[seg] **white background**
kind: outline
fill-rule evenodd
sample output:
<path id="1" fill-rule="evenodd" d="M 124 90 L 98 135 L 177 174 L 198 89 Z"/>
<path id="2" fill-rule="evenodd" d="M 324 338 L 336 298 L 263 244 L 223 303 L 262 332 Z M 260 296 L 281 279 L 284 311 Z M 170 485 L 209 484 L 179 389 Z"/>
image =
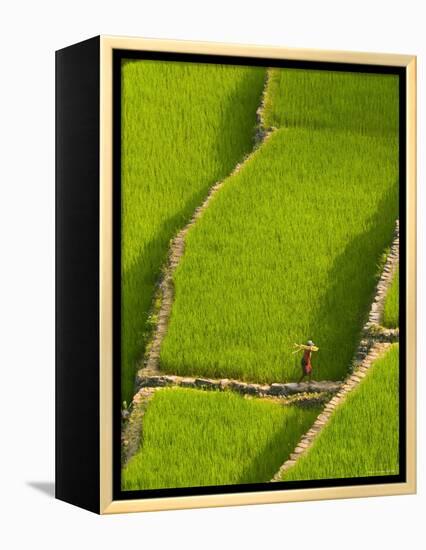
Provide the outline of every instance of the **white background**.
<path id="1" fill-rule="evenodd" d="M 259 506 L 99 517 L 53 499 L 54 455 L 54 50 L 100 33 L 108 34 L 339 49 L 417 54 L 419 58 L 419 154 L 424 150 L 424 17 L 421 1 L 325 0 L 304 1 L 198 0 L 120 0 L 16 1 L 0 5 L 0 134 L 1 138 L 0 187 L 1 260 L 0 269 L 1 356 L 0 399 L 0 547 L 5 548 L 84 548 L 97 545 L 117 550 L 146 547 L 163 548 L 276 548 L 377 548 L 424 547 L 425 531 L 424 449 L 425 445 L 424 366 L 425 353 L 424 338 L 419 338 L 418 360 L 419 404 L 419 495 L 411 496 Z M 419 282 L 425 275 L 425 216 L 419 218 Z M 418 335 L 425 334 L 424 284 L 419 287 Z M 426 203 L 420 154 L 418 208 L 423 215 Z"/>

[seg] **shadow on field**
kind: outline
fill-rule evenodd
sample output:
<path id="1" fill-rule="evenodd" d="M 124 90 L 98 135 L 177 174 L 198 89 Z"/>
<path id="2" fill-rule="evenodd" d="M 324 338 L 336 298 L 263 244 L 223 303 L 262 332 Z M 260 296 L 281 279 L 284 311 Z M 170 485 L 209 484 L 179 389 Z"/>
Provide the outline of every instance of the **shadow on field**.
<path id="1" fill-rule="evenodd" d="M 321 411 L 321 407 L 315 407 L 310 415 L 295 421 L 289 427 L 289 420 L 284 421 L 273 437 L 270 438 L 265 446 L 258 449 L 257 453 L 253 453 L 251 463 L 241 474 L 236 483 L 240 484 L 249 483 L 262 483 L 271 480 L 277 472 L 282 464 L 288 459 L 303 434 L 309 429 L 317 415 Z"/>
<path id="2" fill-rule="evenodd" d="M 129 400 L 133 394 L 136 365 L 143 355 L 145 344 L 145 339 L 144 335 L 147 329 L 147 321 L 157 283 L 159 279 L 161 269 L 167 258 L 168 249 L 170 240 L 176 233 L 189 220 L 180 212 L 166 219 L 160 227 L 155 237 L 146 244 L 130 269 L 126 270 L 123 275 L 122 282 L 126 297 L 126 302 L 122 304 L 123 312 L 122 317 L 123 365 L 124 376 L 123 383 L 123 392 L 127 397 L 122 397 Z M 190 211 L 200 198 L 200 192 L 192 197 L 185 206 L 184 211 Z"/>
<path id="3" fill-rule="evenodd" d="M 254 81 L 257 80 L 252 73 L 248 72 L 240 79 L 235 87 L 222 104 L 221 117 L 218 126 L 218 130 L 217 134 L 219 138 L 216 143 L 216 153 L 218 161 L 225 159 L 229 159 L 229 167 L 220 179 L 226 178 L 234 168 L 237 163 L 244 160 L 244 156 L 249 154 L 253 149 L 255 143 L 256 121 L 257 123 L 256 112 L 261 103 L 266 73 L 266 69 L 259 68 L 259 78 L 260 82 L 259 91 L 259 95 L 254 105 L 252 104 L 253 98 Z M 238 139 L 241 141 L 243 136 L 247 137 L 247 144 L 241 147 L 241 153 L 240 157 L 232 160 L 229 157 L 231 151 L 235 150 L 235 136 L 229 132 L 229 121 L 232 119 L 235 126 L 235 118 L 238 111 L 240 116 L 238 121 L 239 135 Z M 253 112 L 249 115 L 235 109 L 235 104 L 244 104 L 253 107 Z"/>
<path id="4" fill-rule="evenodd" d="M 267 442 L 269 443 L 259 450 L 257 454 L 253 456 L 253 459 L 249 467 L 244 470 L 236 483 L 238 484 L 267 482 L 273 477 L 280 467 L 287 459 L 298 441 L 287 441 L 282 429 L 281 429 Z"/>
<path id="5" fill-rule="evenodd" d="M 321 351 L 313 361 L 317 378 L 338 380 L 345 376 L 358 342 L 361 329 L 367 317 L 376 284 L 378 264 L 383 250 L 391 244 L 398 208 L 397 185 L 393 190 L 386 192 L 378 205 L 376 212 L 367 222 L 368 229 L 354 238 L 346 247 L 343 253 L 337 257 L 329 274 L 329 285 L 322 301 L 315 310 L 312 326 L 317 330 L 312 336 Z M 330 311 L 335 313 L 330 316 Z"/>

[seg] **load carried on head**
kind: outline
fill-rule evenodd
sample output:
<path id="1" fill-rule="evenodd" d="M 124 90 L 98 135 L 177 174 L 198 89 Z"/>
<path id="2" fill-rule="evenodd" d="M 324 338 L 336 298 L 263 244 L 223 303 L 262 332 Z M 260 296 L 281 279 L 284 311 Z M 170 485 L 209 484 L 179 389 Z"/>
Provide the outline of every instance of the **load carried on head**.
<path id="1" fill-rule="evenodd" d="M 312 341 L 313 340 L 308 340 L 306 344 L 296 344 L 295 342 L 294 347 L 296 348 L 294 352 L 293 350 L 293 354 L 303 350 L 318 351 L 319 349 L 317 346 L 316 347 Z"/>

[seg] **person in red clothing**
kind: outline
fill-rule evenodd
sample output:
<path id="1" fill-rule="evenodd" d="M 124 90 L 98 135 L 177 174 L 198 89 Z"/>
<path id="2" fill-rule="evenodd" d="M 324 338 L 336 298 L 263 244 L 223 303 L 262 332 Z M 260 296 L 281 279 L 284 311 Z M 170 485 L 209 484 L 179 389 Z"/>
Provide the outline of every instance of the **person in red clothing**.
<path id="1" fill-rule="evenodd" d="M 302 371 L 302 375 L 298 382 L 299 383 L 306 377 L 304 376 L 309 376 L 309 381 L 311 380 L 312 370 L 311 357 L 313 349 L 315 345 L 312 340 L 308 340 L 304 348 L 304 352 L 301 361 Z"/>

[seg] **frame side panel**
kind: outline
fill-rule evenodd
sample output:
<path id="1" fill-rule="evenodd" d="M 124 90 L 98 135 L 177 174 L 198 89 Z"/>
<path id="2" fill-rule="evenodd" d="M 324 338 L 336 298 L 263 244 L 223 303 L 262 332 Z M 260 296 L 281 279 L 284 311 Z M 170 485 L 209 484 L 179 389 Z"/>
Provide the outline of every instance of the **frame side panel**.
<path id="1" fill-rule="evenodd" d="M 60 499 L 95 512 L 99 512 L 99 82 L 100 76 L 99 61 L 100 39 L 96 37 L 56 52 L 56 384 L 56 473 L 56 498 Z"/>
<path id="2" fill-rule="evenodd" d="M 417 282 L 416 278 L 417 260 L 417 245 L 416 240 L 417 224 L 416 215 L 417 201 L 416 197 L 417 177 L 416 169 L 417 161 L 417 147 L 416 143 L 417 127 L 417 58 L 413 57 L 407 67 L 407 162 L 407 231 L 406 235 L 407 239 L 406 247 L 407 251 L 406 278 L 406 303 L 407 329 L 406 349 L 407 381 L 406 385 L 407 407 L 406 447 L 407 459 L 407 483 L 410 489 L 410 493 L 416 493 L 417 481 L 417 470 L 416 415 L 416 404 L 417 400 L 416 379 L 417 360 L 416 353 L 417 340 L 416 331 L 416 308 Z"/>

